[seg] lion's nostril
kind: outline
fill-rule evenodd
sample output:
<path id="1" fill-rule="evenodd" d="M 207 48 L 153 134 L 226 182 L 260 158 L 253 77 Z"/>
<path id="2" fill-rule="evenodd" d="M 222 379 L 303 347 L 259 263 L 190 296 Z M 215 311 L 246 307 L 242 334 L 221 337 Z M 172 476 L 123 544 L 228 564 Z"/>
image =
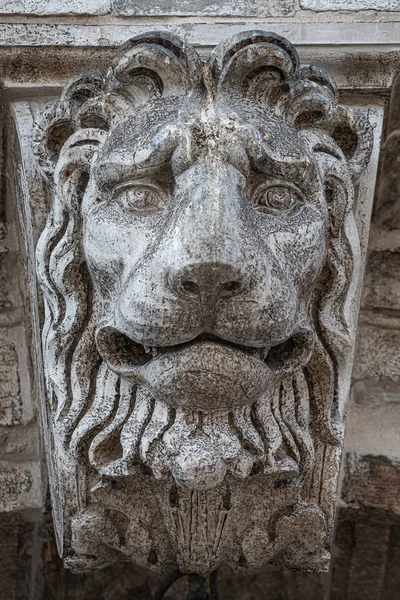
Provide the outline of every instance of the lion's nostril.
<path id="1" fill-rule="evenodd" d="M 222 295 L 229 295 L 236 294 L 240 292 L 243 286 L 242 282 L 236 281 L 228 281 L 222 285 L 220 293 Z"/>
<path id="2" fill-rule="evenodd" d="M 249 283 L 247 275 L 244 274 L 241 269 L 226 263 L 205 263 L 190 264 L 180 269 L 170 269 L 168 273 L 168 284 L 178 295 L 189 297 L 196 299 L 204 306 L 208 306 L 215 305 L 219 298 L 232 296 L 244 293 L 248 287 Z"/>
<path id="3" fill-rule="evenodd" d="M 188 280 L 184 280 L 180 282 L 180 288 L 186 293 L 192 295 L 198 296 L 200 292 L 199 291 L 199 287 L 195 282 Z"/>

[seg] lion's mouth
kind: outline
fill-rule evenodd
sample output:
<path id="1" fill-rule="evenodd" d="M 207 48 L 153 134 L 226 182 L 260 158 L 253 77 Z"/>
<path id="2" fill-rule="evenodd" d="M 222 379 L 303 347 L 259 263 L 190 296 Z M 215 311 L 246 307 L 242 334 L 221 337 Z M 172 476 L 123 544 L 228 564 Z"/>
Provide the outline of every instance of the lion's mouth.
<path id="1" fill-rule="evenodd" d="M 279 344 L 272 346 L 258 348 L 236 343 L 213 334 L 203 333 L 186 342 L 168 346 L 147 346 L 137 343 L 120 331 L 110 326 L 99 328 L 96 338 L 96 342 L 99 352 L 112 369 L 118 372 L 133 370 L 145 365 L 154 359 L 206 343 L 229 348 L 245 354 L 261 361 L 272 371 L 286 373 L 294 370 L 300 366 L 307 363 L 314 344 L 314 337 L 311 329 L 301 329 Z"/>

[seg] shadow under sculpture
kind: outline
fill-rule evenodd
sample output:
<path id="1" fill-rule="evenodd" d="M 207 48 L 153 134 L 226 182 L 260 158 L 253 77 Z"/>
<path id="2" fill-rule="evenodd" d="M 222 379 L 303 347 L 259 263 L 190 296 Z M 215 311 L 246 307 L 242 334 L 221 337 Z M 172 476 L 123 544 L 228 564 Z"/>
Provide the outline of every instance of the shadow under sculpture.
<path id="1" fill-rule="evenodd" d="M 45 305 L 42 336 L 47 394 L 48 464 L 54 519 L 60 554 L 69 568 L 83 572 L 124 559 L 160 572 L 176 564 L 182 571 L 206 573 L 224 563 L 237 572 L 272 562 L 303 570 L 325 570 L 328 563 L 358 307 L 360 248 L 354 216 L 355 183 L 368 162 L 373 141 L 370 123 L 356 111 L 339 106 L 336 84 L 324 69 L 301 64 L 291 43 L 274 33 L 250 30 L 219 44 L 206 63 L 180 38 L 163 32 L 150 33 L 131 39 L 119 49 L 109 69 L 79 75 L 66 84 L 60 102 L 47 110 L 35 131 L 35 151 L 54 198 L 48 220 L 37 247 L 37 270 Z"/>

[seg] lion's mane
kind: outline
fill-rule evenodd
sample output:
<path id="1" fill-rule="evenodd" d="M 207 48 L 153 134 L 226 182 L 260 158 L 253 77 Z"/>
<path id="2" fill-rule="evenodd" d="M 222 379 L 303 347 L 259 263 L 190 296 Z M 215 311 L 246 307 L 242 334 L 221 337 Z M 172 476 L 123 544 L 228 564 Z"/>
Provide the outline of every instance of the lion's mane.
<path id="1" fill-rule="evenodd" d="M 36 126 L 35 137 L 36 156 L 52 190 L 53 204 L 37 248 L 37 271 L 45 302 L 42 339 L 50 421 L 67 454 L 72 450 L 78 462 L 89 460 L 92 466 L 110 474 L 122 473 L 139 459 L 141 439 L 146 438 L 147 444 L 162 437 L 174 422 L 174 416 L 145 394 L 137 396 L 136 389 L 112 372 L 97 352 L 94 335 L 101 308 L 86 265 L 82 241 L 81 203 L 93 159 L 115 125 L 154 99 L 160 97 L 185 96 L 188 103 L 209 95 L 216 101 L 244 97 L 290 123 L 297 129 L 306 149 L 318 164 L 330 212 L 330 228 L 326 263 L 315 292 L 311 314 L 317 340 L 311 359 L 305 366 L 278 386 L 268 403 L 232 414 L 230 422 L 242 444 L 270 470 L 282 451 L 296 463 L 304 477 L 313 466 L 315 445 L 334 446 L 341 437 L 347 388 L 341 384 L 345 380 L 346 358 L 351 350 L 354 328 L 352 304 L 357 303 L 360 252 L 354 213 L 354 185 L 368 160 L 372 142 L 372 132 L 361 114 L 339 105 L 336 84 L 323 69 L 300 64 L 296 51 L 286 40 L 273 33 L 254 32 L 242 34 L 220 44 L 213 53 L 207 66 L 202 64 L 195 51 L 173 35 L 158 33 L 135 37 L 120 48 L 111 66 L 106 72 L 95 71 L 75 77 L 65 87 L 60 102 L 50 108 Z"/>

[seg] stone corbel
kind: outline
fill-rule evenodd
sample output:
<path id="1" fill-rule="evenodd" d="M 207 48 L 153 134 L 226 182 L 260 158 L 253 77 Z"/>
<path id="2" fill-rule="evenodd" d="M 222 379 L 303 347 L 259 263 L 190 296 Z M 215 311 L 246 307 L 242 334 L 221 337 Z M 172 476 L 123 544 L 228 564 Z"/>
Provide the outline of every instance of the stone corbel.
<path id="1" fill-rule="evenodd" d="M 29 254 L 36 243 L 39 302 L 32 292 L 33 330 L 42 340 L 42 352 L 36 344 L 38 377 L 45 375 L 40 400 L 54 521 L 59 551 L 67 566 L 77 571 L 95 569 L 123 559 L 160 572 L 177 564 L 182 571 L 206 574 L 224 563 L 237 572 L 273 563 L 303 570 L 324 570 L 328 567 L 362 277 L 377 158 L 370 120 L 381 123 L 379 114 L 338 104 L 337 84 L 324 69 L 301 64 L 292 43 L 274 33 L 250 30 L 220 43 L 206 62 L 178 36 L 154 32 L 131 39 L 118 50 L 108 70 L 79 74 L 65 85 L 60 101 L 43 110 L 32 134 L 34 150 L 43 178 L 42 200 L 38 191 L 42 183 L 32 162 L 22 217 L 32 230 Z M 35 215 L 32 198 L 39 198 L 46 223 Z M 21 123 L 16 104 L 13 119 Z"/>

